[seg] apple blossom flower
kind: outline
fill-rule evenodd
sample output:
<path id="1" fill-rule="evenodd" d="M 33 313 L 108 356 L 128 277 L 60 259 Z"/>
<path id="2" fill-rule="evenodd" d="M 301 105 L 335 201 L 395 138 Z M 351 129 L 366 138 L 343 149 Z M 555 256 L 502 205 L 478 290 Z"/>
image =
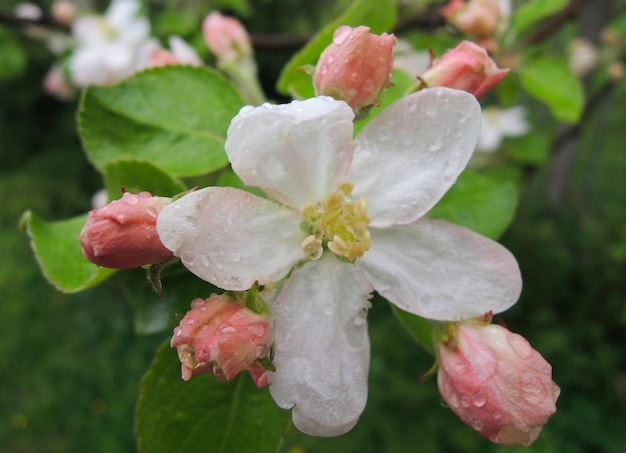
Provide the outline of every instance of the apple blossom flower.
<path id="1" fill-rule="evenodd" d="M 75 85 L 82 87 L 92 84 L 101 85 L 113 83 L 131 75 L 135 72 L 145 68 L 139 56 L 142 47 L 149 40 L 150 26 L 148 19 L 140 15 L 141 3 L 135 0 L 113 0 L 104 16 L 90 15 L 79 17 L 72 23 L 72 32 L 78 44 L 69 59 L 70 74 Z"/>
<path id="2" fill-rule="evenodd" d="M 419 78 L 420 82 L 417 88 L 441 86 L 463 90 L 472 93 L 479 99 L 489 91 L 506 76 L 510 69 L 499 69 L 496 64 L 489 56 L 487 52 L 483 47 L 469 41 L 463 41 L 456 47 L 448 51 L 441 57 L 433 61 L 431 67 Z"/>
<path id="3" fill-rule="evenodd" d="M 573 73 L 580 77 L 587 75 L 590 71 L 594 69 L 598 61 L 598 52 L 595 46 L 587 39 L 579 37 L 571 41 L 568 47 L 568 64 Z"/>
<path id="4" fill-rule="evenodd" d="M 395 35 L 385 33 L 378 35 L 369 33 L 370 27 L 361 26 L 354 28 L 347 26 L 341 26 L 335 30 L 332 43 L 323 51 L 316 67 L 313 79 L 316 94 L 330 96 L 348 103 L 356 113 L 357 118 L 378 102 L 379 97 L 382 91 L 389 83 L 393 62 L 393 47 L 396 40 Z"/>
<path id="5" fill-rule="evenodd" d="M 486 318 L 456 323 L 444 323 L 435 328 L 434 335 L 437 355 L 440 365 L 438 372 L 438 385 L 441 393 L 450 408 L 466 423 L 492 442 L 505 445 L 530 445 L 538 436 L 543 426 L 556 410 L 555 404 L 561 389 L 552 381 L 552 369 L 548 362 L 520 335 L 512 333 L 502 326 L 489 324 L 491 317 L 489 313 Z"/>
<path id="6" fill-rule="evenodd" d="M 148 264 L 159 264 L 172 257 L 172 253 L 159 240 L 156 229 L 156 217 L 163 207 L 170 203 L 170 198 L 152 196 L 149 192 L 142 192 L 136 195 L 126 191 L 122 197 L 101 208 L 90 211 L 85 224 L 80 234 L 79 239 L 84 256 L 93 263 L 103 267 L 122 269 L 128 269 Z"/>
<path id="7" fill-rule="evenodd" d="M 427 71 L 431 63 L 431 54 L 427 51 L 416 51 L 413 47 L 411 43 L 405 40 L 399 39 L 394 49 L 393 68 L 402 71 L 411 76 L 414 77 Z"/>
<path id="8" fill-rule="evenodd" d="M 212 11 L 203 21 L 202 28 L 205 41 L 209 49 L 218 59 L 229 60 L 240 58 L 249 58 L 252 53 L 252 48 L 249 36 L 245 28 L 237 18 L 224 16 L 217 11 Z"/>
<path id="9" fill-rule="evenodd" d="M 193 47 L 192 47 L 180 37 L 175 35 L 169 37 L 168 40 L 170 50 L 166 50 L 157 45 L 150 51 L 147 66 L 148 68 L 169 65 L 182 65 L 201 66 L 203 63 L 199 56 Z"/>
<path id="10" fill-rule="evenodd" d="M 230 296 L 214 294 L 206 299 L 197 298 L 192 301 L 191 308 L 181 320 L 179 326 L 175 328 L 170 345 L 176 347 L 181 364 L 182 379 L 188 380 L 195 374 L 214 374 L 218 380 L 225 382 L 231 380 L 242 371 L 247 370 L 259 388 L 267 385 L 267 373 L 256 359 L 269 357 L 270 330 L 267 317 L 252 311 Z"/>
<path id="11" fill-rule="evenodd" d="M 491 36 L 497 29 L 501 17 L 500 0 L 452 0 L 442 9 L 441 13 L 445 20 L 466 34 L 479 38 Z"/>
<path id="12" fill-rule="evenodd" d="M 504 137 L 513 137 L 526 134 L 530 130 L 530 126 L 525 118 L 526 112 L 526 108 L 522 106 L 518 106 L 505 109 L 494 106 L 483 108 L 482 117 L 482 125 L 478 141 L 476 147 L 476 152 L 490 153 L 496 151 L 500 146 Z"/>
<path id="13" fill-rule="evenodd" d="M 322 436 L 340 435 L 354 427 L 366 403 L 369 350 L 366 317 L 369 295 L 374 290 L 404 310 L 432 319 L 455 320 L 476 316 L 488 310 L 503 311 L 516 301 L 522 286 L 519 269 L 513 256 L 502 246 L 469 230 L 444 221 L 425 218 L 424 214 L 441 198 L 467 164 L 479 133 L 480 109 L 474 97 L 461 91 L 440 88 L 424 90 L 402 98 L 372 119 L 353 141 L 353 111 L 345 102 L 323 96 L 285 104 L 243 108 L 228 128 L 225 148 L 233 169 L 246 185 L 262 188 L 272 199 L 262 198 L 235 188 L 208 187 L 186 195 L 162 210 L 156 223 L 160 239 L 197 276 L 227 290 L 247 290 L 257 281 L 261 286 L 288 277 L 271 307 L 274 324 L 274 363 L 277 371 L 269 373 L 270 391 L 279 406 L 292 409 L 293 422 L 302 432 Z"/>

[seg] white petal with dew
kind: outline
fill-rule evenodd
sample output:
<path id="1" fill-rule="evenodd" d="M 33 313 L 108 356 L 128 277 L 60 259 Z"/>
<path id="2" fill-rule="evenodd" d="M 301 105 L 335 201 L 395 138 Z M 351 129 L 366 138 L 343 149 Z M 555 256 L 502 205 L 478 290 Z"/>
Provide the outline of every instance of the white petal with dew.
<path id="1" fill-rule="evenodd" d="M 270 201 L 240 190 L 226 187 L 209 187 L 189 194 L 170 204 L 160 212 L 157 221 L 157 230 L 162 243 L 176 254 L 190 271 L 199 277 L 219 287 L 229 290 L 246 290 L 256 281 L 262 284 L 277 281 L 286 275 L 294 264 L 305 257 L 300 245 L 306 234 L 299 229 L 301 219 L 299 214 Z"/>
<path id="2" fill-rule="evenodd" d="M 282 105 L 265 104 L 256 108 L 244 107 L 232 121 L 228 131 L 225 148 L 234 170 L 247 185 L 260 187 L 277 200 L 298 210 L 307 203 L 315 203 L 337 187 L 344 179 L 352 159 L 354 144 L 352 140 L 353 128 L 353 112 L 346 103 L 327 97 L 319 97 Z"/>
<path id="3" fill-rule="evenodd" d="M 369 340 L 367 332 L 366 311 L 369 306 L 368 299 L 371 289 L 360 277 L 352 265 L 338 260 L 328 253 L 321 260 L 308 263 L 293 272 L 273 306 L 276 372 L 269 375 L 271 394 L 280 407 L 293 409 L 292 416 L 294 424 L 304 433 L 317 436 L 337 436 L 349 431 L 356 423 L 365 406 L 367 395 L 367 376 L 369 364 Z"/>
<path id="4" fill-rule="evenodd" d="M 479 133 L 481 118 L 479 104 L 473 96 L 465 92 L 443 88 L 432 88 L 409 95 L 396 102 L 378 114 L 356 137 L 356 150 L 348 178 L 356 184 L 353 193 L 355 197 L 366 197 L 368 205 L 368 213 L 372 219 L 371 226 L 382 227 L 399 223 L 408 223 L 422 216 L 435 204 L 452 185 L 471 157 Z"/>
<path id="5" fill-rule="evenodd" d="M 375 290 L 402 309 L 429 319 L 440 320 L 461 320 L 479 316 L 489 311 L 496 313 L 506 310 L 516 302 L 521 291 L 521 276 L 516 260 L 509 251 L 499 244 L 468 229 L 444 221 L 424 218 L 412 224 L 395 226 L 384 229 L 370 229 L 372 240 L 372 248 L 356 261 L 356 266 L 364 271 Z"/>

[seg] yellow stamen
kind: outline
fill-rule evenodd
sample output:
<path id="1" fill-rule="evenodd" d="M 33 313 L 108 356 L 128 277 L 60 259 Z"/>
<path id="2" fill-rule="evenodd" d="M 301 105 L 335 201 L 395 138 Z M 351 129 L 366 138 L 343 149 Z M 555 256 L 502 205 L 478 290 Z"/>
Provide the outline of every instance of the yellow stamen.
<path id="1" fill-rule="evenodd" d="M 302 249 L 309 256 L 320 257 L 319 251 L 325 244 L 330 251 L 351 261 L 362 256 L 371 246 L 371 236 L 366 227 L 371 220 L 366 214 L 367 206 L 365 198 L 361 198 L 355 202 L 352 198 L 353 183 L 345 181 L 337 189 L 315 205 L 308 204 L 302 208 L 301 213 L 308 223 L 312 234 L 302 242 Z"/>

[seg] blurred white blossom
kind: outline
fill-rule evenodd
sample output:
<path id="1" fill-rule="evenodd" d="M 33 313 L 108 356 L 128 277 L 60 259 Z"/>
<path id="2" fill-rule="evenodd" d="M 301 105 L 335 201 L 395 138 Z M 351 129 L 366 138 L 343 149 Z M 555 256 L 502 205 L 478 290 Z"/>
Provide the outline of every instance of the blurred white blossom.
<path id="1" fill-rule="evenodd" d="M 491 153 L 497 150 L 500 146 L 504 137 L 513 137 L 522 135 L 528 132 L 530 127 L 525 117 L 526 113 L 526 109 L 520 106 L 504 109 L 494 106 L 483 108 L 482 119 L 482 126 L 476 148 L 477 152 Z"/>
<path id="2" fill-rule="evenodd" d="M 82 87 L 92 84 L 100 85 L 113 83 L 122 79 L 145 67 L 147 61 L 142 57 L 142 49 L 148 41 L 150 36 L 150 25 L 148 19 L 141 15 L 141 3 L 134 0 L 113 0 L 104 16 L 94 15 L 89 15 L 77 18 L 72 24 L 72 32 L 78 44 L 70 58 L 69 63 L 72 80 L 77 86 Z"/>

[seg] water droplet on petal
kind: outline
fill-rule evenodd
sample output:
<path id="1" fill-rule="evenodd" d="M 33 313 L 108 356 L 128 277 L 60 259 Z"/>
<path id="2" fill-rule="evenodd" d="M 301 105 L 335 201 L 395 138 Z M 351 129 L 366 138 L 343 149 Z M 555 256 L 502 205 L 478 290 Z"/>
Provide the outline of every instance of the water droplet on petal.
<path id="1" fill-rule="evenodd" d="M 502 416 L 502 415 L 501 411 L 497 410 L 496 409 L 493 413 L 493 417 L 496 419 L 500 419 Z"/>
<path id="2" fill-rule="evenodd" d="M 430 144 L 428 148 L 430 152 L 435 152 L 441 149 L 443 144 L 440 140 L 436 140 L 436 141 Z"/>
<path id="3" fill-rule="evenodd" d="M 479 419 L 474 419 L 472 423 L 474 429 L 479 430 L 483 427 L 483 422 Z"/>
<path id="4" fill-rule="evenodd" d="M 235 333 L 236 331 L 235 327 L 231 326 L 224 326 L 226 327 L 222 327 L 221 330 L 222 333 L 227 334 Z"/>
<path id="5" fill-rule="evenodd" d="M 205 300 L 201 298 L 195 298 L 191 303 L 191 308 L 193 309 L 202 307 L 205 303 Z"/>
<path id="6" fill-rule="evenodd" d="M 333 41 L 335 44 L 340 45 L 349 37 L 352 32 L 352 28 L 344 25 L 336 29 L 336 30 L 333 37 Z"/>
<path id="7" fill-rule="evenodd" d="M 483 390 L 479 390 L 473 397 L 472 399 L 472 403 L 477 407 L 482 407 L 486 404 L 487 400 L 487 396 Z"/>
<path id="8" fill-rule="evenodd" d="M 261 358 L 266 357 L 268 356 L 270 351 L 268 346 L 266 345 L 257 345 L 255 349 L 255 354 L 257 358 Z"/>
<path id="9" fill-rule="evenodd" d="M 460 401 L 461 401 L 461 405 L 466 408 L 470 406 L 470 401 L 468 396 L 466 395 L 462 395 Z"/>
<path id="10" fill-rule="evenodd" d="M 459 407 L 459 403 L 457 394 L 455 393 L 450 393 L 449 396 L 448 400 L 448 404 L 453 408 L 457 408 Z"/>
<path id="11" fill-rule="evenodd" d="M 263 335 L 265 331 L 265 329 L 263 325 L 257 324 L 252 324 L 248 326 L 247 325 L 247 330 L 254 335 L 259 337 Z"/>

